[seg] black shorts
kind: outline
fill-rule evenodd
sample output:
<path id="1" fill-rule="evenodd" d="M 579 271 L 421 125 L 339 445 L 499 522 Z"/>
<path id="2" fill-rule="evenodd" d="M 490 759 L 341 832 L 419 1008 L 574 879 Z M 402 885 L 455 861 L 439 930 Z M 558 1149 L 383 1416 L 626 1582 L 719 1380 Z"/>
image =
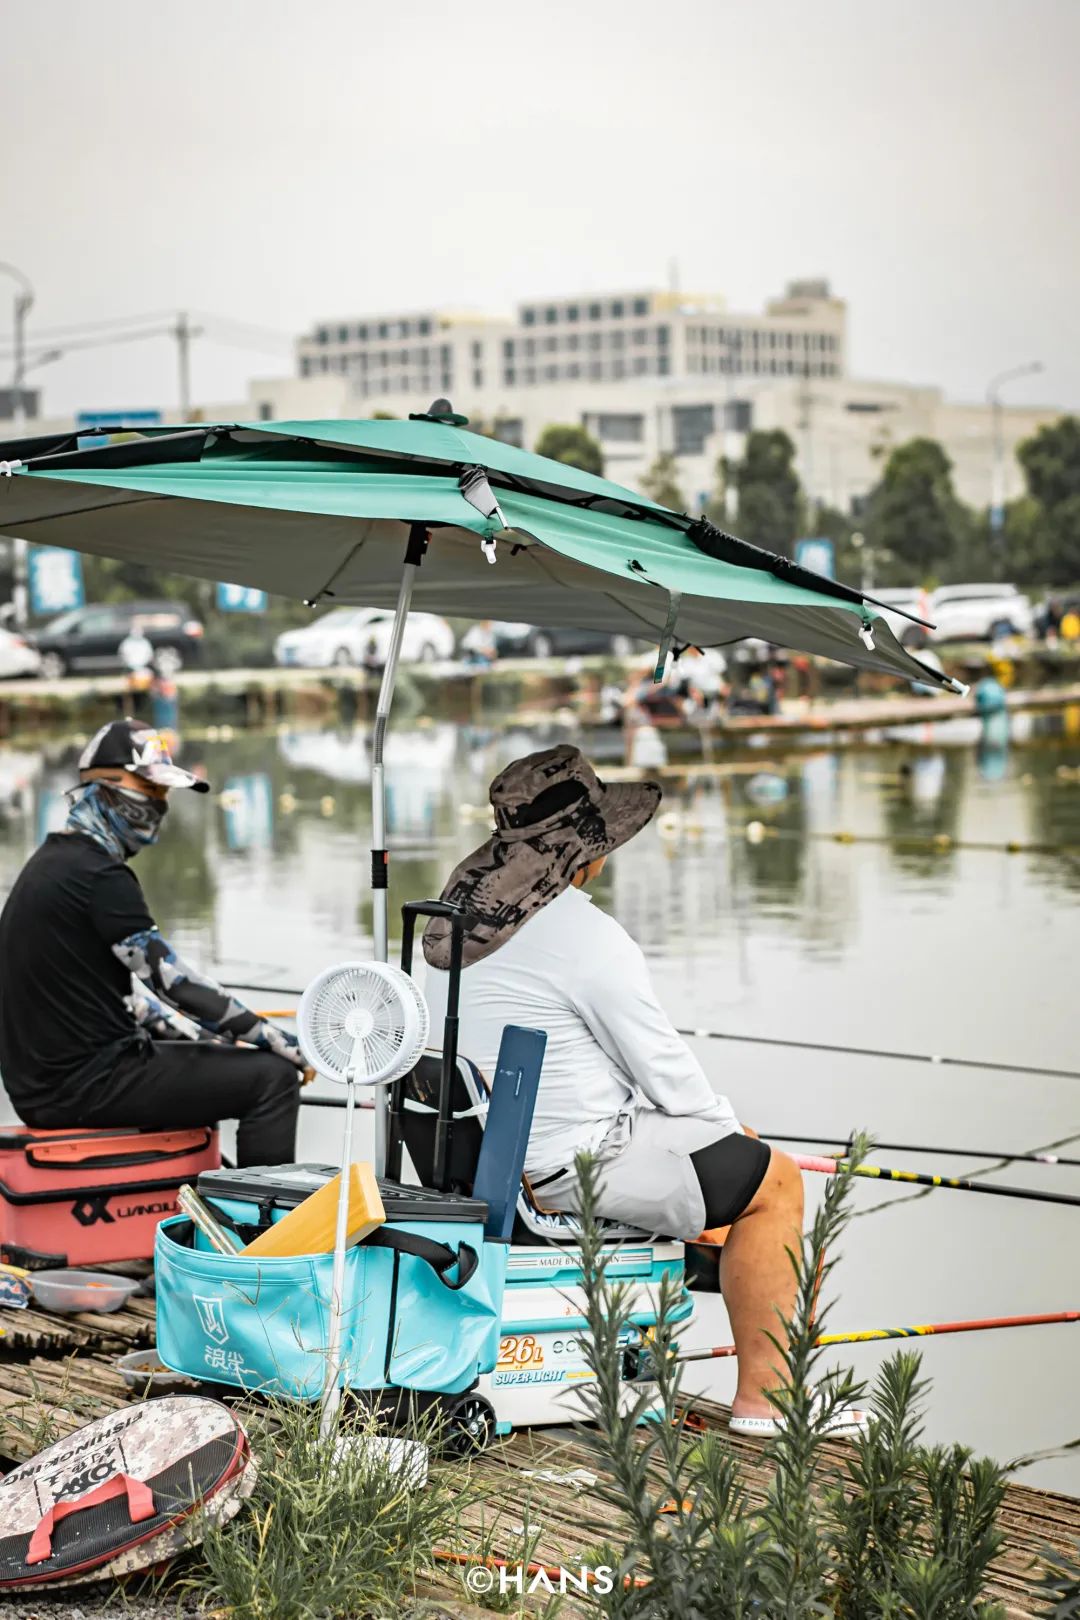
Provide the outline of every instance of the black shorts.
<path id="1" fill-rule="evenodd" d="M 741 1134 L 729 1134 L 689 1155 L 703 1194 L 706 1213 L 705 1230 L 727 1226 L 743 1213 L 756 1194 L 766 1174 L 771 1156 L 771 1148 L 759 1139 Z"/>

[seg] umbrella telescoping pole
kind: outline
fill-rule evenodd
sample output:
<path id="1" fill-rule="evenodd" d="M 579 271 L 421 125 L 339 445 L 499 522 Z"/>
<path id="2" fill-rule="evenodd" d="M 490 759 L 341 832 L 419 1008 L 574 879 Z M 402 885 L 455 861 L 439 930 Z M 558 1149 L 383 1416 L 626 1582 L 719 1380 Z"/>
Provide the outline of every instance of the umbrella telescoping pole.
<path id="1" fill-rule="evenodd" d="M 373 945 L 375 960 L 388 962 L 388 906 L 389 852 L 386 846 L 386 813 L 384 762 L 385 736 L 394 692 L 402 642 L 416 576 L 428 543 L 427 529 L 415 523 L 410 530 L 390 642 L 382 677 L 376 712 L 372 760 L 372 824 L 371 879 L 373 895 Z M 375 1170 L 378 1177 L 385 1175 L 388 1131 L 388 1092 L 381 1086 L 375 1094 Z"/>

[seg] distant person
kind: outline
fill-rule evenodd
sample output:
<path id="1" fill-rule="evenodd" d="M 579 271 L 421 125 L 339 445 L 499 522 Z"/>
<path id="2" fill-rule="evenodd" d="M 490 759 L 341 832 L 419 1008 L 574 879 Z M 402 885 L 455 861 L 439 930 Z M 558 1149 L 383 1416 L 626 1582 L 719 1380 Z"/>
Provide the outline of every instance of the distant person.
<path id="1" fill-rule="evenodd" d="M 624 720 L 629 727 L 635 724 L 677 724 L 685 719 L 686 702 L 676 686 L 656 681 L 654 665 L 650 662 L 641 669 L 628 685 L 623 702 Z"/>
<path id="2" fill-rule="evenodd" d="M 378 640 L 373 634 L 367 641 L 362 657 L 362 666 L 366 674 L 371 678 L 381 680 L 385 665 L 385 658 L 380 648 Z"/>
<path id="3" fill-rule="evenodd" d="M 136 622 L 118 645 L 118 656 L 126 671 L 125 693 L 116 697 L 116 711 L 122 717 L 128 708 L 140 718 L 145 713 L 146 695 L 150 689 L 153 678 L 153 663 L 154 649 L 152 643 Z"/>
<path id="4" fill-rule="evenodd" d="M 1035 627 L 1038 635 L 1052 645 L 1058 640 L 1064 615 L 1064 607 L 1059 597 L 1051 596 L 1046 601 L 1036 617 Z"/>
<path id="5" fill-rule="evenodd" d="M 460 645 L 463 663 L 475 668 L 490 668 L 497 660 L 499 654 L 492 620 L 483 620 L 474 624 L 465 632 Z"/>
<path id="6" fill-rule="evenodd" d="M 127 718 L 102 727 L 79 758 L 79 785 L 69 791 L 71 806 L 64 830 L 50 834 L 20 872 L 0 916 L 0 1071 L 11 1102 L 28 1126 L 47 1129 L 77 1126 L 188 1127 L 238 1119 L 237 1157 L 239 1165 L 289 1163 L 294 1157 L 302 1057 L 294 1037 L 264 1020 L 185 962 L 159 931 L 128 861 L 159 838 L 171 787 L 206 793 L 209 785 L 173 763 L 159 733 Z"/>
<path id="7" fill-rule="evenodd" d="M 683 649 L 675 664 L 673 674 L 676 692 L 688 703 L 695 715 L 706 718 L 718 710 L 723 696 L 726 662 L 724 655 L 713 649 L 709 654 L 694 645 Z"/>

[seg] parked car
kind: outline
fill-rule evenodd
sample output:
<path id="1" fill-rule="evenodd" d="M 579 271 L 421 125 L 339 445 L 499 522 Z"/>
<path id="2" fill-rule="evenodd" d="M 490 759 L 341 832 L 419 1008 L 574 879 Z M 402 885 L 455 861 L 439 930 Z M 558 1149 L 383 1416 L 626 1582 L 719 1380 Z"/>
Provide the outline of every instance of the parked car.
<path id="1" fill-rule="evenodd" d="M 590 630 L 538 627 L 518 622 L 496 622 L 493 627 L 497 651 L 502 657 L 527 656 L 543 658 L 568 655 L 608 655 L 618 657 L 630 657 L 638 644 L 627 635 L 613 635 Z"/>
<path id="2" fill-rule="evenodd" d="M 302 667 L 361 666 L 366 662 L 383 663 L 388 653 L 394 618 L 393 611 L 355 607 L 341 607 L 333 610 L 308 625 L 281 633 L 275 643 L 274 654 L 277 665 Z M 444 619 L 428 613 L 411 613 L 406 621 L 401 650 L 402 660 L 408 662 L 432 662 L 451 659 L 454 653 L 454 634 Z"/>
<path id="3" fill-rule="evenodd" d="M 1005 635 L 1032 636 L 1034 615 L 1030 601 L 1012 584 L 953 584 L 939 588 L 931 595 L 929 617 L 936 627 L 932 639 L 940 642 L 965 639 L 992 640 Z"/>
<path id="4" fill-rule="evenodd" d="M 9 629 L 0 628 L 0 679 L 35 676 L 41 673 L 41 656 L 35 647 L 22 635 Z"/>
<path id="5" fill-rule="evenodd" d="M 120 653 L 121 644 L 130 636 L 141 633 L 151 644 L 154 664 L 162 674 L 173 675 L 196 657 L 205 628 L 184 603 L 164 600 L 149 600 L 93 605 L 65 612 L 30 637 L 41 655 L 41 675 L 52 680 L 73 672 L 118 672 L 128 667 Z"/>
<path id="6" fill-rule="evenodd" d="M 924 646 L 932 633 L 919 624 L 913 623 L 908 614 L 924 621 L 932 621 L 928 591 L 920 587 L 882 589 L 872 593 L 877 603 L 883 604 L 878 610 L 902 646 L 914 650 Z"/>

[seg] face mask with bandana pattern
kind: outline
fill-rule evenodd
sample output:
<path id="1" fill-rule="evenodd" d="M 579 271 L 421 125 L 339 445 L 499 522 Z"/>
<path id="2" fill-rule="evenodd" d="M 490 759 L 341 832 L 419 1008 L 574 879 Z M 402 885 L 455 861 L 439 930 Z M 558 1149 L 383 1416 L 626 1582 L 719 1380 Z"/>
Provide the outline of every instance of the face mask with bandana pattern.
<path id="1" fill-rule="evenodd" d="M 103 782 L 94 782 L 86 785 L 81 797 L 73 801 L 68 818 L 68 828 L 87 834 L 121 859 L 136 855 L 140 849 L 157 841 L 168 806 L 165 800 L 152 798 L 134 790 Z"/>

